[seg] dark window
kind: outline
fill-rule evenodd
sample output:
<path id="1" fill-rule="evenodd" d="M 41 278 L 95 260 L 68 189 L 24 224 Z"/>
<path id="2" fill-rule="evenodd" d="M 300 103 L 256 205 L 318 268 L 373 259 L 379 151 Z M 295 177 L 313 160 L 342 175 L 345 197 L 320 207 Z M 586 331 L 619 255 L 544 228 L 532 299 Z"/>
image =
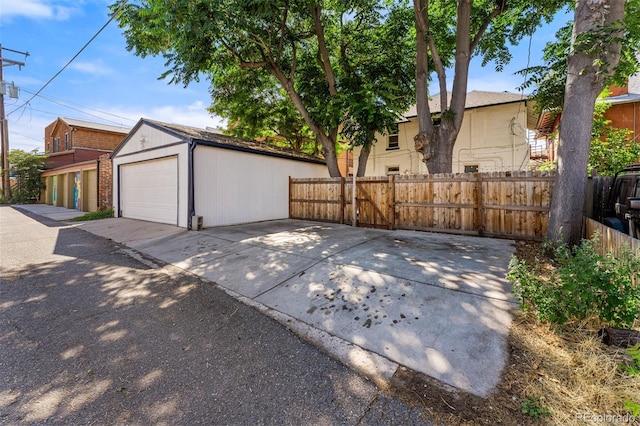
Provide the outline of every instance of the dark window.
<path id="1" fill-rule="evenodd" d="M 398 126 L 399 125 L 395 124 L 389 128 L 388 131 L 389 132 L 388 139 L 388 143 L 387 150 L 394 150 L 399 149 L 398 127 Z"/>
<path id="2" fill-rule="evenodd" d="M 60 138 L 58 137 L 54 139 L 54 146 L 53 151 L 55 152 L 59 152 L 60 150 Z"/>
<path id="3" fill-rule="evenodd" d="M 399 166 L 387 166 L 386 169 L 386 174 L 387 176 L 392 175 L 398 175 L 399 173 Z"/>
<path id="4" fill-rule="evenodd" d="M 477 173 L 478 171 L 479 166 L 477 165 L 465 165 L 464 169 L 464 173 Z"/>
<path id="5" fill-rule="evenodd" d="M 66 132 L 64 137 L 65 141 L 65 150 L 69 150 L 70 149 L 69 142 L 69 134 L 67 133 Z"/>

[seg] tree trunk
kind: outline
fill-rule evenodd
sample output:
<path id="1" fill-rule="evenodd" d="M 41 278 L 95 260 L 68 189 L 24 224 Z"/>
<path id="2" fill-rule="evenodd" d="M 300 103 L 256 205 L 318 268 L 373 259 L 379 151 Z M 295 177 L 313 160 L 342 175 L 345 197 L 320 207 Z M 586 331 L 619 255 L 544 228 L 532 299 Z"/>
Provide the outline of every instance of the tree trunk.
<path id="1" fill-rule="evenodd" d="M 330 177 L 342 177 L 337 163 L 336 148 L 337 129 L 330 131 L 328 135 L 321 126 L 312 119 L 303 102 L 299 95 L 295 89 L 292 81 L 286 77 L 282 71 L 277 66 L 273 66 L 269 69 L 275 77 L 279 80 L 294 105 L 316 137 L 319 140 L 322 147 L 322 151 L 328 170 Z"/>
<path id="2" fill-rule="evenodd" d="M 582 224 L 583 208 L 587 178 L 587 168 L 595 100 L 604 88 L 606 78 L 611 75 L 619 60 L 621 44 L 614 39 L 605 49 L 609 53 L 596 57 L 586 54 L 580 49 L 574 47 L 567 60 L 567 76 L 564 105 L 560 125 L 557 168 L 547 237 L 556 243 L 564 242 L 570 245 L 578 244 L 582 237 Z M 624 18 L 624 2 L 603 0 L 577 0 L 574 18 L 573 43 L 581 35 L 598 30 Z M 606 67 L 593 65 L 597 58 L 607 62 Z"/>
<path id="3" fill-rule="evenodd" d="M 428 173 L 452 173 L 453 151 L 454 145 L 460 130 L 465 110 L 468 78 L 468 70 L 472 52 L 470 28 L 472 0 L 459 0 L 457 10 L 456 50 L 452 95 L 449 101 L 446 89 L 446 71 L 441 61 L 433 38 L 429 38 L 428 17 L 428 2 L 424 0 L 414 0 L 414 11 L 416 18 L 416 106 L 418 118 L 419 132 L 414 138 L 415 149 L 423 155 L 423 161 L 427 167 Z M 433 123 L 427 97 L 428 79 L 428 49 L 432 54 L 440 87 L 441 119 L 440 125 L 436 127 Z M 475 37 L 480 38 L 484 30 L 483 28 Z"/>
<path id="4" fill-rule="evenodd" d="M 360 151 L 358 161 L 358 167 L 356 176 L 359 177 L 364 177 L 365 175 L 367 163 L 370 153 L 371 147 L 370 145 L 366 147 L 363 146 L 361 150 Z"/>

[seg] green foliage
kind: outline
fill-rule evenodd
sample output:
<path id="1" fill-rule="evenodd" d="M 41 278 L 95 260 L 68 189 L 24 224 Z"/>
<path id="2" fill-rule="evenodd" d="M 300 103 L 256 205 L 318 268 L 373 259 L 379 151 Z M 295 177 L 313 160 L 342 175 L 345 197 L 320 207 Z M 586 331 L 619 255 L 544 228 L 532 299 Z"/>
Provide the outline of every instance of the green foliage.
<path id="1" fill-rule="evenodd" d="M 536 418 L 551 414 L 551 410 L 543 405 L 540 401 L 532 397 L 526 398 L 528 399 L 521 400 L 522 413 L 529 415 L 531 417 Z"/>
<path id="2" fill-rule="evenodd" d="M 620 365 L 620 368 L 626 372 L 631 376 L 640 376 L 640 343 L 626 349 L 627 354 L 631 357 L 631 365 L 623 364 Z"/>
<path id="3" fill-rule="evenodd" d="M 639 404 L 627 399 L 622 399 L 625 404 L 624 409 L 631 411 L 631 412 L 634 417 L 638 417 L 640 414 L 640 404 Z"/>
<path id="4" fill-rule="evenodd" d="M 358 0 L 346 2 L 333 2 L 229 0 L 147 0 L 127 4 L 116 17 L 124 32 L 129 50 L 140 56 L 161 55 L 167 60 L 167 69 L 161 77 L 186 85 L 204 75 L 210 80 L 213 103 L 211 110 L 230 119 L 230 133 L 246 136 L 267 136 L 275 134 L 300 145 L 312 133 L 322 145 L 324 154 L 335 150 L 340 127 L 358 143 L 370 143 L 372 131 L 381 131 L 413 102 L 414 90 L 411 84 L 414 74 L 411 8 L 403 2 L 389 2 L 385 0 Z M 330 172 L 335 173 L 333 166 L 327 162 Z"/>
<path id="5" fill-rule="evenodd" d="M 606 257 L 596 253 L 597 237 L 592 240 L 584 240 L 572 250 L 566 245 L 561 245 L 553 250 L 554 261 L 557 266 L 551 271 L 542 271 L 540 262 L 533 265 L 513 257 L 509 266 L 508 279 L 513 282 L 513 292 L 524 310 L 534 310 L 540 321 L 547 321 L 561 326 L 575 320 L 587 320 L 595 317 L 607 325 L 622 327 L 629 327 L 637 320 L 640 313 L 640 288 L 636 284 L 640 278 L 640 259 L 629 250 L 623 251 L 618 257 L 609 252 Z"/>
<path id="6" fill-rule="evenodd" d="M 556 163 L 553 161 L 546 161 L 542 163 L 536 168 L 536 170 L 541 171 L 551 172 L 556 170 Z"/>
<path id="7" fill-rule="evenodd" d="M 11 177 L 15 178 L 15 184 L 11 189 L 11 201 L 17 203 L 29 203 L 36 202 L 39 198 L 41 190 L 45 188 L 45 186 L 41 179 L 41 171 L 45 165 L 46 156 L 37 154 L 37 149 L 30 153 L 20 150 L 11 150 L 9 153 L 9 170 Z"/>
<path id="8" fill-rule="evenodd" d="M 565 85 L 567 74 L 567 58 L 571 50 L 573 22 L 568 23 L 557 32 L 554 41 L 547 43 L 543 51 L 544 65 L 532 67 L 519 71 L 518 74 L 528 77 L 520 89 L 534 89 L 529 99 L 535 99 L 537 110 L 561 111 L 564 103 Z M 636 54 L 640 49 L 640 0 L 630 0 L 625 2 L 624 32 L 621 38 L 622 48 L 620 59 L 611 78 L 607 81 L 605 85 L 614 84 L 621 86 L 625 84 L 628 77 L 638 71 L 640 66 Z M 607 46 L 615 41 L 613 34 L 618 28 L 615 24 L 613 27 L 605 27 L 600 30 L 583 34 L 575 41 L 573 49 L 594 57 L 596 62 L 606 53 Z M 608 71 L 608 64 L 601 62 L 595 64 L 601 68 L 600 75 Z"/>
<path id="9" fill-rule="evenodd" d="M 605 118 L 605 113 L 610 105 L 604 102 L 598 102 L 595 106 L 594 121 L 592 131 L 592 136 L 589 153 L 588 170 L 597 169 L 599 175 L 604 175 L 613 176 L 618 171 L 627 166 L 636 162 L 640 159 L 640 145 L 636 142 L 632 141 L 632 130 L 617 128 L 611 126 L 611 121 Z"/>
<path id="10" fill-rule="evenodd" d="M 108 218 L 112 218 L 114 215 L 113 209 L 109 208 L 110 209 L 101 210 L 93 212 L 90 212 L 86 214 L 72 219 L 72 221 L 86 221 L 103 219 Z"/>

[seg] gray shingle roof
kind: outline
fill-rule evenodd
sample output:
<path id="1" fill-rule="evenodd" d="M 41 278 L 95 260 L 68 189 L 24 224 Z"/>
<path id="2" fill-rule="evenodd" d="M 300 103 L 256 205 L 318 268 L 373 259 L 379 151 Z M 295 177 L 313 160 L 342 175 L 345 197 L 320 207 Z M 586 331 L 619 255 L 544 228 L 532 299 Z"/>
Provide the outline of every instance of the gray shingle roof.
<path id="1" fill-rule="evenodd" d="M 169 130 L 177 136 L 182 135 L 182 139 L 190 139 L 199 144 L 214 146 L 221 148 L 232 149 L 259 154 L 275 156 L 282 158 L 288 158 L 321 164 L 325 164 L 324 160 L 304 153 L 296 152 L 292 150 L 275 146 L 269 143 L 262 142 L 235 137 L 222 134 L 215 130 L 207 130 L 190 126 L 168 123 L 147 119 L 141 119 L 141 121 L 157 128 L 163 128 Z"/>
<path id="2" fill-rule="evenodd" d="M 496 92 L 480 91 L 474 90 L 467 94 L 465 109 L 469 109 L 494 105 L 497 105 L 523 101 L 527 99 L 526 95 L 507 92 Z M 441 112 L 440 97 L 438 94 L 432 96 L 429 102 L 431 113 L 437 113 Z M 417 117 L 416 105 L 413 105 L 404 115 L 405 119 Z M 448 99 L 451 100 L 451 93 L 448 93 Z"/>
<path id="3" fill-rule="evenodd" d="M 129 133 L 131 128 L 104 124 L 74 119 L 62 117 L 59 118 L 70 126 L 106 131 L 117 133 L 125 134 Z"/>

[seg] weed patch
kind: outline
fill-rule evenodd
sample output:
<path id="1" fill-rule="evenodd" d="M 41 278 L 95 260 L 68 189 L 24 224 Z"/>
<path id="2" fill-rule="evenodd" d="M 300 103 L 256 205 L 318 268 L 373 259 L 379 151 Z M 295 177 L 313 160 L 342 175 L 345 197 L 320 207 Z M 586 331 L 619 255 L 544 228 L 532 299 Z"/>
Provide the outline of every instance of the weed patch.
<path id="1" fill-rule="evenodd" d="M 79 217 L 72 219 L 74 221 L 86 221 L 103 219 L 108 218 L 112 218 L 114 214 L 113 213 L 113 209 L 106 209 L 106 210 L 91 212 Z"/>

